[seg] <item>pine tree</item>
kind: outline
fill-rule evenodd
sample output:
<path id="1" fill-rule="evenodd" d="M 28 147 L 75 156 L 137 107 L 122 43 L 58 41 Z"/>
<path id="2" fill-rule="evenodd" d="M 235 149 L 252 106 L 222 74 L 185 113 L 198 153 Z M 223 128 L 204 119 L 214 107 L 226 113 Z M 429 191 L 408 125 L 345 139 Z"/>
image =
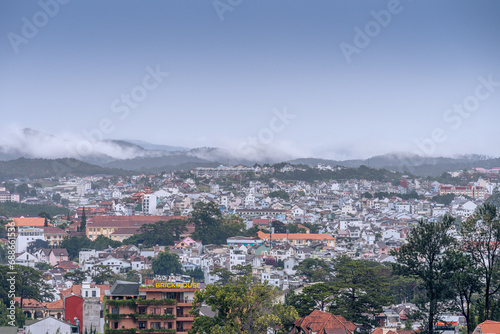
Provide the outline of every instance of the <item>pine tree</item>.
<path id="1" fill-rule="evenodd" d="M 80 227 L 80 231 L 85 231 L 86 227 L 86 218 L 85 207 L 83 207 L 82 215 L 81 218 Z"/>

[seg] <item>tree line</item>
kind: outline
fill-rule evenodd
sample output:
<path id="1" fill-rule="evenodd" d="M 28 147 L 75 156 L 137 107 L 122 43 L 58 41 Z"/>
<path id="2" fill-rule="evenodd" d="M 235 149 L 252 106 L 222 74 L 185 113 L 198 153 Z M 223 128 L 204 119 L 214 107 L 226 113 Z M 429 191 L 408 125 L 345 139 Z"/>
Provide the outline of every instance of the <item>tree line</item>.
<path id="1" fill-rule="evenodd" d="M 391 253 L 398 260 L 393 270 L 405 276 L 417 278 L 422 292 L 415 300 L 420 310 L 420 318 L 423 322 L 425 332 L 431 334 L 435 332 L 435 324 L 439 319 L 440 314 L 451 311 L 460 311 L 465 317 L 468 333 L 472 332 L 477 324 L 486 320 L 500 320 L 500 304 L 498 300 L 500 287 L 500 222 L 498 210 L 495 206 L 486 203 L 477 208 L 474 215 L 460 224 L 458 230 L 455 229 L 455 219 L 449 215 L 437 220 L 420 221 L 412 230 L 405 245 Z"/>

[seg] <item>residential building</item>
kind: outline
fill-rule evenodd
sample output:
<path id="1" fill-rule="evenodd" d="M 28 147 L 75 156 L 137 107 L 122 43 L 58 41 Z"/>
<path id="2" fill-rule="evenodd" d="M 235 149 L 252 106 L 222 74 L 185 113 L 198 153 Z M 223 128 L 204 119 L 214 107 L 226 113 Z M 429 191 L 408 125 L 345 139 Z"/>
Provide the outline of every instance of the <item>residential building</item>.
<path id="1" fill-rule="evenodd" d="M 87 221 L 86 234 L 89 239 L 94 240 L 100 235 L 111 238 L 113 233 L 119 229 L 126 228 L 134 228 L 138 229 L 145 224 L 153 224 L 161 220 L 166 221 L 173 219 L 185 219 L 185 217 L 177 216 L 96 216 Z M 191 224 L 187 224 L 188 230 L 188 234 L 194 231 L 194 226 Z"/>
<path id="2" fill-rule="evenodd" d="M 267 234 L 261 231 L 258 231 L 258 237 L 263 240 L 277 241 L 282 242 L 287 242 L 295 246 L 305 246 L 309 245 L 314 242 L 323 243 L 330 247 L 335 247 L 335 239 L 333 236 L 325 234 L 299 233 L 288 233 Z"/>
<path id="3" fill-rule="evenodd" d="M 25 251 L 29 245 L 37 240 L 41 240 L 45 241 L 44 233 L 42 228 L 26 227 L 18 227 L 18 233 L 16 241 L 16 253 L 20 253 Z"/>
<path id="4" fill-rule="evenodd" d="M 64 230 L 60 228 L 51 226 L 45 226 L 43 227 L 42 227 L 45 238 L 45 239 L 48 243 L 50 247 L 55 247 L 60 246 L 65 237 L 69 234 Z"/>
<path id="5" fill-rule="evenodd" d="M 108 295 L 105 303 L 106 311 L 109 315 L 107 322 L 110 329 L 141 329 L 148 330 L 148 332 L 154 333 L 156 328 L 159 334 L 165 332 L 165 329 L 170 329 L 178 334 L 186 334 L 191 328 L 195 317 L 188 312 L 192 309 L 192 302 L 194 298 L 194 293 L 199 290 L 199 283 L 177 283 L 146 280 L 146 286 L 141 286 L 137 283 L 121 281 L 117 281 L 106 294 Z"/>
<path id="6" fill-rule="evenodd" d="M 20 202 L 20 195 L 16 193 L 12 194 L 8 191 L 7 191 L 5 187 L 0 187 L 0 202 L 9 202 L 7 201 L 14 202 Z"/>

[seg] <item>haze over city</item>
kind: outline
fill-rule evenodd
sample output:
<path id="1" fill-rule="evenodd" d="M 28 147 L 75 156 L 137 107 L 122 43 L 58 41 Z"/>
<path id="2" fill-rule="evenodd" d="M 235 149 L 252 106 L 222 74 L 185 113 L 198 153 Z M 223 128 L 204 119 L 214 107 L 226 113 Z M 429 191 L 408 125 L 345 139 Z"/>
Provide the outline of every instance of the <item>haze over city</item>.
<path id="1" fill-rule="evenodd" d="M 500 2 L 492 1 L 471 2 L 459 1 L 246 1 L 222 1 L 158 1 L 56 2 L 43 6 L 36 2 L 2 2 L 0 9 L 1 52 L 0 105 L 2 117 L 0 147 L 38 152 L 42 157 L 63 157 L 83 140 L 110 139 L 141 140 L 157 144 L 185 147 L 221 147 L 239 156 L 258 158 L 262 152 L 282 158 L 319 157 L 336 159 L 361 158 L 392 152 L 404 152 L 432 156 L 474 153 L 500 157 L 498 130 L 500 98 L 499 19 Z M 100 143 L 92 148 L 103 153 L 116 152 L 115 147 Z M 54 136 L 25 137 L 25 127 Z M 132 157 L 123 151 L 121 158 Z"/>

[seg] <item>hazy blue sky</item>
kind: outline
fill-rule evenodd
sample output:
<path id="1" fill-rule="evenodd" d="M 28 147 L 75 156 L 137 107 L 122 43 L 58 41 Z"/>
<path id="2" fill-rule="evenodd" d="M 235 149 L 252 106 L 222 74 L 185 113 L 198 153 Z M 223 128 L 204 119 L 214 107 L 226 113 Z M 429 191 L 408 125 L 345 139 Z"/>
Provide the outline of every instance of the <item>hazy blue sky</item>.
<path id="1" fill-rule="evenodd" d="M 30 128 L 57 135 L 72 133 L 82 136 L 89 131 L 114 139 L 138 139 L 160 144 L 194 147 L 216 146 L 245 151 L 250 147 L 276 150 L 288 156 L 318 156 L 331 158 L 364 157 L 396 151 L 417 152 L 432 155 L 479 153 L 500 156 L 500 1 L 390 1 L 232 0 L 208 1 L 126 1 L 68 0 L 15 1 L 0 1 L 0 109 L 1 115 L 0 132 L 11 133 L 23 128 Z M 276 111 L 295 115 L 284 122 L 276 118 Z M 169 75 L 150 77 L 157 69 Z M 126 105 L 125 95 L 133 96 Z"/>

